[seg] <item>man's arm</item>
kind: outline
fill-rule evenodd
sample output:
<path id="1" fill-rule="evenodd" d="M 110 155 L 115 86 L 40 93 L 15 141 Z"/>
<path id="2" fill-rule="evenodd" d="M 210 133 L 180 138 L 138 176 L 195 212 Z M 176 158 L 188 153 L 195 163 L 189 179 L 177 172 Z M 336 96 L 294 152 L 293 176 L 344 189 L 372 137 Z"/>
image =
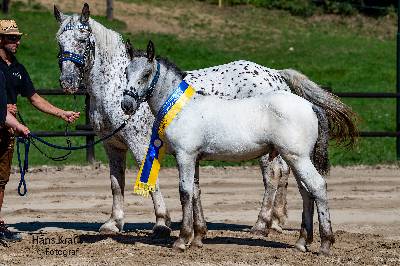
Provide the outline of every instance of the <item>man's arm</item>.
<path id="1" fill-rule="evenodd" d="M 32 105 L 36 107 L 39 110 L 48 114 L 55 116 L 64 120 L 67 122 L 73 122 L 79 118 L 80 114 L 79 112 L 67 111 L 66 111 L 54 106 L 46 100 L 36 93 L 35 93 L 30 97 L 28 97 L 28 98 Z"/>
<path id="2" fill-rule="evenodd" d="M 6 126 L 11 128 L 15 131 L 21 134 L 26 137 L 27 137 L 30 132 L 30 130 L 25 126 L 18 122 L 16 118 L 9 112 L 7 110 L 7 114 L 5 124 Z"/>

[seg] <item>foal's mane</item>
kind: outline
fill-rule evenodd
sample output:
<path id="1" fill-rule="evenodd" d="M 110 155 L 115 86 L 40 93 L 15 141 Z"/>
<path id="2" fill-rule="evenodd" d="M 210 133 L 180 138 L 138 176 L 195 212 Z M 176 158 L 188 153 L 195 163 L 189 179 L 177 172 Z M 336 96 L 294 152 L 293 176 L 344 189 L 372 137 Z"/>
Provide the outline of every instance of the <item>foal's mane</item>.
<path id="1" fill-rule="evenodd" d="M 176 74 L 183 79 L 187 74 L 186 72 L 181 70 L 177 65 L 168 59 L 164 57 L 157 56 L 155 59 L 159 61 L 159 63 L 166 67 L 167 69 L 172 71 Z M 143 50 L 134 50 L 133 53 L 133 57 L 147 57 L 147 52 Z"/>

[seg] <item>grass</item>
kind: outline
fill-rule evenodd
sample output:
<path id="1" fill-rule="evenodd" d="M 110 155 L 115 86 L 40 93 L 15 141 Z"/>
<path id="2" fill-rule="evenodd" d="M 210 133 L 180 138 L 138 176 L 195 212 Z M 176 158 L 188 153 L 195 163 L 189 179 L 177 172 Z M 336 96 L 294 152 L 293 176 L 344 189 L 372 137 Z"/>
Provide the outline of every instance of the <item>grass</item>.
<path id="1" fill-rule="evenodd" d="M 316 23 L 312 20 L 305 21 L 282 11 L 269 11 L 248 7 L 228 8 L 223 14 L 225 26 L 220 31 L 211 23 L 198 17 L 193 21 L 187 18 L 177 18 L 187 22 L 186 26 L 197 34 L 185 36 L 147 33 L 123 34 L 134 42 L 135 47 L 145 48 L 149 38 L 155 43 L 157 53 L 170 58 L 183 69 L 197 69 L 241 59 L 247 59 L 272 68 L 294 68 L 304 73 L 317 83 L 332 87 L 337 92 L 355 91 L 362 92 L 395 92 L 395 82 L 396 64 L 395 59 L 396 47 L 395 38 L 387 35 L 377 38 L 361 27 L 352 27 L 353 24 L 327 20 L 322 23 Z M 50 12 L 44 11 L 39 7 L 34 10 L 24 5 L 12 9 L 10 16 L 16 19 L 22 31 L 29 33 L 24 38 L 17 57 L 26 66 L 37 88 L 57 88 L 59 73 L 56 57 L 58 50 L 55 38 L 58 25 Z M 392 163 L 396 162 L 395 138 L 361 138 L 354 150 L 349 150 L 331 145 L 330 158 L 334 165 L 342 165 Z M 343 99 L 360 115 L 360 130 L 395 131 L 395 100 Z M 33 109 L 24 99 L 19 98 L 19 107 L 32 130 L 63 130 L 65 125 L 62 121 L 46 116 Z M 74 105 L 73 98 L 69 96 L 47 97 L 54 104 L 70 110 Z M 123 23 L 116 21 L 111 23 L 100 17 L 94 17 L 101 23 L 120 32 L 126 30 Z M 79 164 L 84 163 L 84 152 L 74 152 L 70 159 L 64 163 Z M 54 164 L 33 151 L 30 157 L 32 164 Z M 96 149 L 96 157 L 103 162 L 107 159 L 100 144 Z M 164 165 L 170 166 L 175 164 L 173 158 L 167 157 Z M 84 138 L 73 138 L 74 145 L 83 144 Z M 78 110 L 83 111 L 83 99 L 78 97 Z M 63 144 L 65 139 L 48 139 Z M 221 165 L 221 162 L 207 162 L 207 164 Z M 83 115 L 78 124 L 84 123 Z M 46 30 L 40 30 L 45 24 Z"/>

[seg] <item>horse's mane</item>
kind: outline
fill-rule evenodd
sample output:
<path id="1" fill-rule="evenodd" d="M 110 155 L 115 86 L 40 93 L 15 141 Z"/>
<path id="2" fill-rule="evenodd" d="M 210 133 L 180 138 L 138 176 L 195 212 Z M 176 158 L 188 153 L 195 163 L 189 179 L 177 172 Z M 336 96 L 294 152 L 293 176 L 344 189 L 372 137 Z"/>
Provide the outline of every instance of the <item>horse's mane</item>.
<path id="1" fill-rule="evenodd" d="M 157 56 L 156 58 L 160 63 L 161 64 L 167 68 L 167 70 L 171 70 L 183 79 L 187 74 L 186 72 L 181 70 L 177 65 L 168 59 L 164 57 Z M 142 50 L 138 50 L 134 49 L 133 52 L 133 57 L 147 57 L 147 55 L 146 51 Z"/>
<path id="2" fill-rule="evenodd" d="M 89 24 L 92 30 L 92 32 L 96 38 L 96 43 L 100 51 L 110 56 L 103 57 L 105 60 L 113 58 L 115 54 L 120 54 L 121 51 L 126 51 L 126 49 L 121 35 L 118 33 L 105 27 L 101 24 L 94 20 L 95 19 L 89 18 Z M 57 38 L 63 31 L 67 24 L 71 22 L 76 23 L 79 19 L 79 15 L 75 14 L 63 21 L 57 33 Z"/>
<path id="3" fill-rule="evenodd" d="M 89 22 L 92 29 L 93 34 L 96 36 L 96 43 L 101 51 L 105 52 L 109 55 L 112 55 L 108 58 L 112 59 L 113 55 L 117 53 L 120 54 L 121 51 L 126 51 L 125 45 L 124 45 L 122 37 L 120 34 L 112 30 L 108 29 L 101 24 L 96 21 L 90 18 Z"/>

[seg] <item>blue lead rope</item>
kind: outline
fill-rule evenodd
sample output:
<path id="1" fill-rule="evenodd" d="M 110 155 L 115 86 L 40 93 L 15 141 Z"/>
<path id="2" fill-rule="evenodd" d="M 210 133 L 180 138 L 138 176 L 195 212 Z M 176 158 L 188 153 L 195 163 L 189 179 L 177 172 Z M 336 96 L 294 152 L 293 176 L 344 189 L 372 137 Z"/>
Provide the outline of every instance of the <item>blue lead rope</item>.
<path id="1" fill-rule="evenodd" d="M 29 163 L 28 161 L 29 157 L 30 140 L 25 138 L 19 137 L 17 137 L 17 151 L 18 163 L 20 171 L 20 181 L 18 187 L 18 194 L 21 196 L 25 196 L 27 192 L 27 188 L 25 178 L 25 173 L 27 172 Z M 25 151 L 24 158 L 23 165 L 22 165 L 20 149 L 20 144 L 24 144 L 24 153 Z M 23 186 L 23 190 L 21 192 L 21 190 Z"/>
<path id="2" fill-rule="evenodd" d="M 18 163 L 20 171 L 20 181 L 18 187 L 18 194 L 21 196 L 25 196 L 27 192 L 27 188 L 25 179 L 25 175 L 28 170 L 29 162 L 29 151 L 31 142 L 38 151 L 48 158 L 56 161 L 60 161 L 65 160 L 71 151 L 89 148 L 112 137 L 126 126 L 129 119 L 129 117 L 115 130 L 111 133 L 103 137 L 92 143 L 86 145 L 78 146 L 71 146 L 70 142 L 67 146 L 62 146 L 58 145 L 48 142 L 41 138 L 29 132 L 28 138 L 17 137 L 17 151 Z M 34 144 L 34 139 L 49 147 L 61 150 L 66 150 L 70 152 L 66 154 L 59 157 L 50 157 L 47 155 Z M 23 165 L 21 158 L 20 144 L 24 144 L 24 160 Z M 21 190 L 23 185 L 23 192 Z"/>

